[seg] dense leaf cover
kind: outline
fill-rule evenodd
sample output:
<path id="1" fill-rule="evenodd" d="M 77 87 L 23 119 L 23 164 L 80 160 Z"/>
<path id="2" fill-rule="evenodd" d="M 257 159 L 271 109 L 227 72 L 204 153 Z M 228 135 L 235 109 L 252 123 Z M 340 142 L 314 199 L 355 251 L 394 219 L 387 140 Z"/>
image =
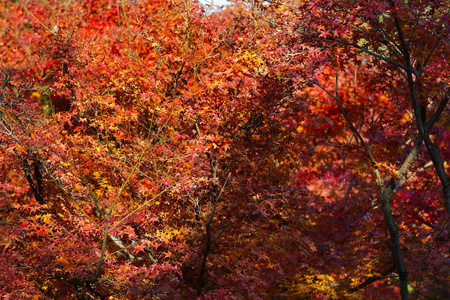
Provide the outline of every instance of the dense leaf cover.
<path id="1" fill-rule="evenodd" d="M 449 89 L 450 4 L 445 0 L 277 1 L 237 2 L 219 11 L 190 0 L 78 1 L 0 1 L 1 76 L 0 97 L 0 295 L 5 299 L 397 299 L 446 299 L 450 298 L 448 224 L 450 208 L 449 151 Z"/>

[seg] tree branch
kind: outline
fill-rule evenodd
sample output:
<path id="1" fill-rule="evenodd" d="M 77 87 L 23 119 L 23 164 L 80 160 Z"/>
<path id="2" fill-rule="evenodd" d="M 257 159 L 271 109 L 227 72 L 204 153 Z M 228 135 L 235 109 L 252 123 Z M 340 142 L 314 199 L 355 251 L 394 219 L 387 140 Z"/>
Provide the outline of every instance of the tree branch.
<path id="1" fill-rule="evenodd" d="M 370 284 L 376 281 L 386 278 L 387 275 L 395 271 L 395 267 L 393 266 L 388 269 L 382 272 L 380 276 L 373 276 L 368 278 L 362 283 L 353 288 L 349 289 L 350 292 L 355 292 L 359 290 L 364 288 Z"/>

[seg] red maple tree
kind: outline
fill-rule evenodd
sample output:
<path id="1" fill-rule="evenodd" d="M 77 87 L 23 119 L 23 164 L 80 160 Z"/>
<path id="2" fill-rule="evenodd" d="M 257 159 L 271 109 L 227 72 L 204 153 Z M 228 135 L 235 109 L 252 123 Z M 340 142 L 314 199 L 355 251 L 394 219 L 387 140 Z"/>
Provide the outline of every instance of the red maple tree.
<path id="1" fill-rule="evenodd" d="M 51 1 L 45 3 L 30 1 L 1 1 L 2 42 L 0 112 L 0 198 L 1 216 L 0 293 L 4 299 L 278 299 L 316 298 L 374 299 L 399 297 L 448 298 L 448 227 L 449 195 L 447 131 L 449 90 L 448 86 L 449 4 L 445 1 L 309 1 L 236 3 L 219 12 L 191 1 Z"/>

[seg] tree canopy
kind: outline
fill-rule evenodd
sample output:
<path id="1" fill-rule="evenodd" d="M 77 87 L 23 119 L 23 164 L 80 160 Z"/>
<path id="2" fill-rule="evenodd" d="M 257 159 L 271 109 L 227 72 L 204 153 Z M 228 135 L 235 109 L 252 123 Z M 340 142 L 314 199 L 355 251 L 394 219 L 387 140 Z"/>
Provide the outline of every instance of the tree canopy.
<path id="1" fill-rule="evenodd" d="M 191 0 L 14 1 L 0 0 L 0 163 L 0 294 L 3 299 L 393 299 L 449 299 L 450 263 L 447 220 L 450 212 L 449 146 L 450 98 L 450 2 L 443 0 L 339 0 L 236 1 L 220 10 Z"/>

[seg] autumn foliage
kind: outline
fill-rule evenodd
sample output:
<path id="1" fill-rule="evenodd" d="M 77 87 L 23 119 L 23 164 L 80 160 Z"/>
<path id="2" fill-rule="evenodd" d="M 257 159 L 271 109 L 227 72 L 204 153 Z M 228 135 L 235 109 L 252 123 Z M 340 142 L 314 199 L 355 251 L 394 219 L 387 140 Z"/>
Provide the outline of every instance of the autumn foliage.
<path id="1" fill-rule="evenodd" d="M 450 295 L 448 227 L 450 200 L 449 160 L 450 32 L 449 2 L 443 0 L 277 1 L 236 2 L 220 10 L 189 0 L 56 1 L 0 0 L 0 80 L 0 296 L 4 299 L 393 299 L 448 299 Z"/>

